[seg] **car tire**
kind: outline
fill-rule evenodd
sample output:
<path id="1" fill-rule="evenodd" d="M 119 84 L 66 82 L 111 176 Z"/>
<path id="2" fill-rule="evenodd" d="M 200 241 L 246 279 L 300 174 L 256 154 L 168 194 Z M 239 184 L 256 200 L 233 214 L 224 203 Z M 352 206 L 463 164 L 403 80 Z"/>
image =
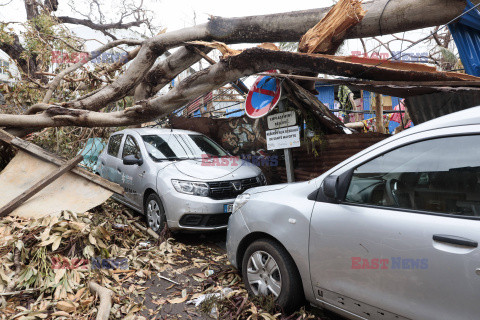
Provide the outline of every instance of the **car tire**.
<path id="1" fill-rule="evenodd" d="M 242 276 L 248 293 L 252 295 L 264 295 L 273 294 L 276 298 L 276 303 L 281 307 L 284 312 L 292 312 L 298 309 L 304 301 L 304 297 L 301 280 L 294 262 L 288 253 L 278 242 L 268 239 L 263 239 L 255 241 L 248 246 L 243 257 L 242 264 Z"/>
<path id="2" fill-rule="evenodd" d="M 158 195 L 152 192 L 147 198 L 144 205 L 144 212 L 148 227 L 154 231 L 160 234 L 164 228 L 166 224 L 166 217 L 164 209 L 161 201 Z"/>

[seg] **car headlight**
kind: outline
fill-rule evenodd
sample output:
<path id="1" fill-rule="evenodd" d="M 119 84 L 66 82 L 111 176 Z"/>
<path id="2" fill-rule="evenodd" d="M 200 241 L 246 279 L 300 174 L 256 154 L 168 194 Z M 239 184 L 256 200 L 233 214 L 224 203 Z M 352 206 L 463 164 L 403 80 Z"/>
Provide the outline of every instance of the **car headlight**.
<path id="1" fill-rule="evenodd" d="M 238 195 L 235 200 L 233 205 L 232 212 L 233 213 L 238 210 L 245 205 L 248 201 L 250 197 L 250 194 L 246 193 L 245 193 Z"/>
<path id="2" fill-rule="evenodd" d="M 265 175 L 263 173 L 259 173 L 261 174 L 257 176 L 257 180 L 260 185 L 267 185 L 267 181 Z"/>
<path id="3" fill-rule="evenodd" d="M 172 179 L 172 183 L 176 191 L 182 193 L 200 196 L 205 196 L 205 197 L 209 195 L 209 187 L 207 183 L 201 182 L 185 181 Z"/>

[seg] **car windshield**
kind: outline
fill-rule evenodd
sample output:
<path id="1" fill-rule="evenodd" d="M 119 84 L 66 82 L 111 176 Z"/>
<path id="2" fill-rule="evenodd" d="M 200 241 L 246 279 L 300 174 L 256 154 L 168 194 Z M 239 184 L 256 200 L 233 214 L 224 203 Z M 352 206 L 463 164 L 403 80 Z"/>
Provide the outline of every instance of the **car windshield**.
<path id="1" fill-rule="evenodd" d="M 219 157 L 228 155 L 228 153 L 212 140 L 203 135 L 197 134 L 186 135 L 164 134 L 158 134 L 154 135 L 143 135 L 142 138 L 148 153 L 154 161 L 169 160 L 192 159 L 199 159 L 206 156 L 213 157 Z"/>

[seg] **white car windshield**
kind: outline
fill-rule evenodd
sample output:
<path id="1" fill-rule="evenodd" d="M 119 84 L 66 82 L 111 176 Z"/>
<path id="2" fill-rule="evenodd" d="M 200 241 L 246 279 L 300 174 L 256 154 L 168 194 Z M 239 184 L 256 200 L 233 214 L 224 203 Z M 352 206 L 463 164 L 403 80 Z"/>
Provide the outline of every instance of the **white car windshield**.
<path id="1" fill-rule="evenodd" d="M 187 135 L 183 134 L 179 135 L 173 134 L 159 134 L 155 135 L 143 135 L 142 138 L 145 144 L 148 153 L 154 161 L 188 159 L 199 159 L 207 157 L 218 157 L 227 156 L 228 154 L 223 148 L 207 137 L 199 134 L 195 134 Z"/>

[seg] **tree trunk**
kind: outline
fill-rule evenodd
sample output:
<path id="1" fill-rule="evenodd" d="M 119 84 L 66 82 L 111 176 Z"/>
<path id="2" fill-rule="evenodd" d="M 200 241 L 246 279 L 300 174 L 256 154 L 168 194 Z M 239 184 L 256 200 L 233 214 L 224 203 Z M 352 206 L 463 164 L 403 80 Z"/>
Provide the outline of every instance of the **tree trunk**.
<path id="1" fill-rule="evenodd" d="M 376 126 L 377 132 L 381 133 L 385 133 L 385 129 L 383 119 L 383 102 L 382 95 L 377 93 L 375 95 L 375 106 Z"/>

